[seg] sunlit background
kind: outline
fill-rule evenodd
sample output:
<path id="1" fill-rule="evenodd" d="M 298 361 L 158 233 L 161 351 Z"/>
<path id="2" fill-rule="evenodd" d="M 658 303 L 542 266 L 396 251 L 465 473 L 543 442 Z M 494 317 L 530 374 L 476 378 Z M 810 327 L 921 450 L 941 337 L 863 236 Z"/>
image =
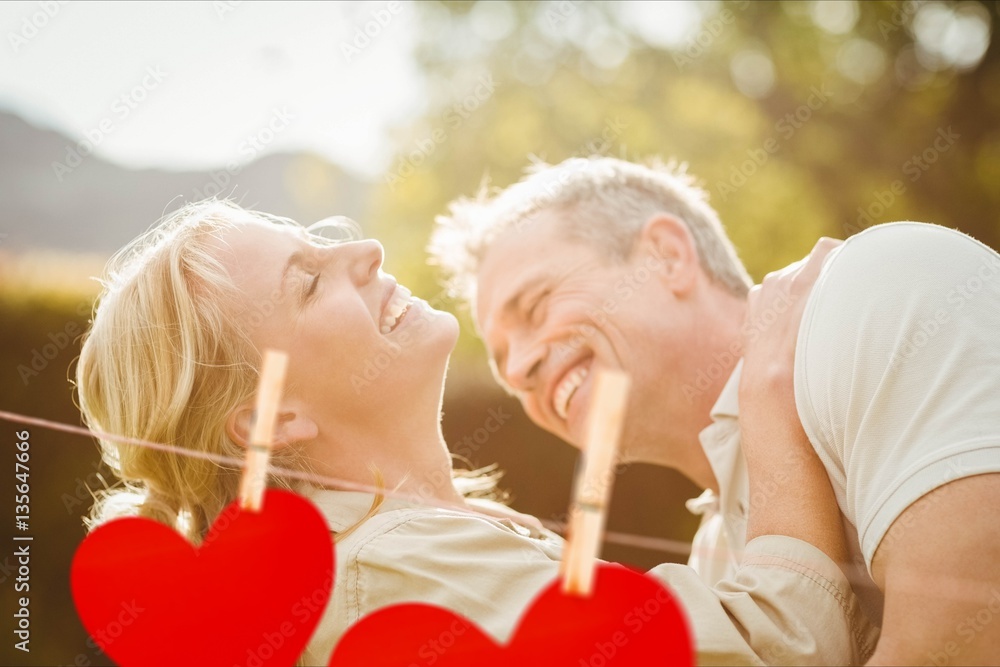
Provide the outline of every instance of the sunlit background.
<path id="1" fill-rule="evenodd" d="M 658 156 L 685 161 L 707 190 L 754 277 L 802 257 L 820 235 L 845 237 L 883 221 L 914 219 L 961 229 L 997 249 L 1000 245 L 1000 57 L 991 37 L 1000 9 L 998 2 L 499 2 L 297 3 L 293 2 L 107 3 L 13 2 L 0 6 L 0 408 L 78 423 L 67 377 L 79 343 L 56 345 L 70 326 L 84 326 L 101 267 L 112 252 L 172 209 L 207 196 L 231 197 L 244 205 L 310 222 L 333 215 L 349 215 L 387 248 L 386 269 L 438 306 L 457 311 L 466 327 L 449 376 L 444 430 L 454 444 L 476 433 L 497 406 L 515 415 L 502 429 L 471 449 L 473 464 L 501 462 L 517 509 L 553 519 L 565 511 L 575 458 L 572 450 L 528 424 L 516 404 L 491 385 L 484 354 L 463 311 L 445 294 L 424 253 L 433 220 L 455 196 L 473 193 L 485 176 L 501 187 L 516 180 L 532 154 L 551 161 L 594 152 L 636 160 Z M 66 589 L 68 562 L 83 533 L 80 518 L 100 474 L 92 441 L 33 429 L 33 522 L 38 537 L 35 569 L 38 651 L 10 656 L 9 642 L 0 649 L 1 664 L 108 664 L 79 628 Z M 672 472 L 635 466 L 617 479 L 611 529 L 686 541 L 696 524 L 680 503 L 697 490 Z M 683 555 L 610 545 L 603 555 L 645 568 Z M 0 563 L 2 586 L 11 586 L 9 563 Z M 3 614 L 14 597 L 4 592 Z"/>

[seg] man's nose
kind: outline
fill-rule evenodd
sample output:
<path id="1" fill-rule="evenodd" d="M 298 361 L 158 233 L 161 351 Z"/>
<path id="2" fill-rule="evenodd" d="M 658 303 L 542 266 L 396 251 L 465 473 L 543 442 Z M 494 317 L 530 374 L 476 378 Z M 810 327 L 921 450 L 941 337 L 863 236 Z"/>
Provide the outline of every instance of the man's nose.
<path id="1" fill-rule="evenodd" d="M 522 340 L 511 343 L 505 371 L 505 380 L 511 388 L 518 392 L 532 391 L 538 385 L 541 367 L 545 358 L 546 350 L 545 345 L 529 340 Z"/>

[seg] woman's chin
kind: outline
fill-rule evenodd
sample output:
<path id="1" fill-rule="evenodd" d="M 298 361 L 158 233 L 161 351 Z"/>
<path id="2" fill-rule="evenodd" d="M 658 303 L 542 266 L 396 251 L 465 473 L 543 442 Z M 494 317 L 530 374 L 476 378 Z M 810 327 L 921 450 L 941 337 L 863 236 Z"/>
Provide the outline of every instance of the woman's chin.
<path id="1" fill-rule="evenodd" d="M 451 337 L 450 351 L 453 351 L 457 344 L 460 333 L 460 326 L 456 317 L 450 313 L 440 311 L 445 317 L 445 324 L 442 325 L 442 329 L 446 327 L 450 333 Z"/>
<path id="2" fill-rule="evenodd" d="M 450 313 L 433 309 L 424 303 L 407 313 L 394 330 L 382 336 L 382 344 L 366 359 L 352 377 L 361 377 L 355 383 L 363 386 L 366 392 L 393 394 L 397 388 L 412 392 L 417 386 L 430 387 L 443 383 L 450 357 L 456 346 L 460 330 L 457 319 Z"/>
<path id="3" fill-rule="evenodd" d="M 443 367 L 447 368 L 450 358 L 456 347 L 459 338 L 460 328 L 456 319 L 451 314 L 447 314 L 447 321 L 440 326 L 440 347 L 435 346 L 435 352 L 439 351 L 442 356 Z"/>
<path id="4" fill-rule="evenodd" d="M 447 356 L 455 349 L 460 333 L 460 326 L 456 317 L 448 312 L 429 308 L 422 314 L 423 320 L 422 342 L 432 346 L 437 350 L 443 350 Z"/>

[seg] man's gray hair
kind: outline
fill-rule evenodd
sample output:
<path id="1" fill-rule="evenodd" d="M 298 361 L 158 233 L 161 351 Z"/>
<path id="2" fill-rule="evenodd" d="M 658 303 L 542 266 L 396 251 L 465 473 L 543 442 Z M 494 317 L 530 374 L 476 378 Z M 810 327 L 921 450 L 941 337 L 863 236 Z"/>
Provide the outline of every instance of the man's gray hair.
<path id="1" fill-rule="evenodd" d="M 535 160 L 520 181 L 503 190 L 490 188 L 485 181 L 475 196 L 458 198 L 449 205 L 448 214 L 436 217 L 436 226 L 428 249 L 434 262 L 442 267 L 455 294 L 471 302 L 475 298 L 476 276 L 481 262 L 493 242 L 508 230 L 520 230 L 542 210 L 563 213 L 560 222 L 568 237 L 591 243 L 623 262 L 634 249 L 644 223 L 657 213 L 668 213 L 683 221 L 691 232 L 702 268 L 709 277 L 736 296 L 745 296 L 753 283 L 714 210 L 707 202 L 708 195 L 686 172 L 685 165 L 665 164 L 658 161 L 643 165 L 609 157 L 593 156 L 586 158 L 570 158 L 554 166 Z"/>

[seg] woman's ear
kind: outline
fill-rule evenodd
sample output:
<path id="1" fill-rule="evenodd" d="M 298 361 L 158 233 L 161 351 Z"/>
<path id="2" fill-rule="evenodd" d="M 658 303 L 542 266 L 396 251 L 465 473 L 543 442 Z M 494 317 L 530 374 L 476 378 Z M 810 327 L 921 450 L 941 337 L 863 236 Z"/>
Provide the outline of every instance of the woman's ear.
<path id="1" fill-rule="evenodd" d="M 643 258 L 652 272 L 660 276 L 666 286 L 677 295 L 688 293 L 695 285 L 700 266 L 698 255 L 694 240 L 686 224 L 675 216 L 665 213 L 657 213 L 649 218 L 644 224 L 640 233 L 640 246 L 647 255 Z"/>
<path id="2" fill-rule="evenodd" d="M 273 442 L 273 448 L 277 449 L 286 446 L 303 442 L 314 439 L 318 436 L 318 425 L 308 417 L 301 407 L 296 405 L 282 404 L 277 417 Z M 252 429 L 254 409 L 254 401 L 248 401 L 232 411 L 226 421 L 226 432 L 233 441 L 244 448 L 249 446 Z"/>

